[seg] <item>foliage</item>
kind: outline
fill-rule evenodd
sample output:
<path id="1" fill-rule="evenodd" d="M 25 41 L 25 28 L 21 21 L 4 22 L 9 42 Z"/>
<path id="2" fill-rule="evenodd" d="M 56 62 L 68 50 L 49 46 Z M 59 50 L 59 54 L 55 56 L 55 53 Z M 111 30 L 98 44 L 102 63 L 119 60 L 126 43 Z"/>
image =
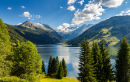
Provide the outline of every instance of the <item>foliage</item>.
<path id="1" fill-rule="evenodd" d="M 123 38 L 123 40 L 121 42 L 117 57 L 116 64 L 116 72 L 117 70 L 116 77 L 117 77 L 116 81 L 119 82 L 129 82 L 130 80 L 130 51 L 129 44 L 126 38 Z"/>
<path id="2" fill-rule="evenodd" d="M 64 70 L 63 69 L 62 62 L 60 62 L 59 70 L 57 75 L 58 79 L 62 79 L 64 75 Z"/>
<path id="3" fill-rule="evenodd" d="M 63 57 L 62 62 L 63 70 L 64 74 L 63 72 L 64 75 L 62 76 L 66 77 L 67 75 L 67 68 L 66 63 Z"/>
<path id="4" fill-rule="evenodd" d="M 52 56 L 51 54 L 48 65 L 48 75 L 51 75 L 52 73 L 52 59 L 53 61 Z"/>
<path id="5" fill-rule="evenodd" d="M 43 59 L 42 61 L 42 72 L 46 73 L 45 72 L 45 64 Z"/>
<path id="6" fill-rule="evenodd" d="M 14 67 L 12 71 L 12 75 L 15 75 L 20 77 L 26 79 L 30 80 L 30 78 L 33 79 L 37 73 L 38 74 L 41 73 L 42 70 L 41 69 L 42 63 L 41 65 L 41 60 L 40 55 L 39 55 L 37 50 L 35 46 L 36 45 L 32 45 L 34 44 L 28 41 L 26 42 L 21 44 L 16 47 L 14 51 L 15 55 L 14 56 L 14 64 L 13 68 Z"/>
<path id="7" fill-rule="evenodd" d="M 79 59 L 79 71 L 80 71 L 78 79 L 82 82 L 96 82 L 95 76 L 94 73 L 94 69 L 95 71 L 93 64 L 94 63 L 93 58 L 91 54 L 91 51 L 88 41 L 87 42 L 84 38 L 82 45 L 81 43 L 81 49 Z"/>
<path id="8" fill-rule="evenodd" d="M 29 82 L 27 80 L 19 78 L 15 76 L 8 76 L 0 78 L 0 82 Z"/>
<path id="9" fill-rule="evenodd" d="M 10 40 L 10 37 L 8 32 L 7 27 L 3 22 L 1 18 L 0 21 L 0 77 L 3 76 L 11 75 L 10 74 L 13 63 L 12 60 L 13 51 L 12 53 L 12 48 Z"/>
<path id="10" fill-rule="evenodd" d="M 102 56 L 100 53 L 99 47 L 97 42 L 93 42 L 92 50 L 92 54 L 94 61 L 93 66 L 94 64 L 95 69 L 95 73 L 94 73 L 97 80 L 97 81 L 101 82 L 102 76 L 101 78 L 102 74 L 101 73 L 103 69 Z"/>
<path id="11" fill-rule="evenodd" d="M 103 82 L 111 81 L 111 80 L 113 76 L 113 72 L 111 68 L 110 57 L 109 56 L 109 52 L 105 49 L 107 49 L 105 46 L 104 40 L 102 40 L 100 46 L 100 52 L 102 59 L 102 70 L 100 74 L 102 75 L 100 77 L 102 78 L 100 80 Z"/>
<path id="12" fill-rule="evenodd" d="M 56 60 L 56 73 L 58 73 L 59 67 L 59 59 L 57 55 Z"/>

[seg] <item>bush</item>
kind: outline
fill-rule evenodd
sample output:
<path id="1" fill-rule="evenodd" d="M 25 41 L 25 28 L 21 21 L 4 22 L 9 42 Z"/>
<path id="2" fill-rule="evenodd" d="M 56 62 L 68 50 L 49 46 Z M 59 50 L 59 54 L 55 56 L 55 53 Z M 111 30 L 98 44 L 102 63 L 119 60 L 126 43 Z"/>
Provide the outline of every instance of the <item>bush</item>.
<path id="1" fill-rule="evenodd" d="M 4 77 L 0 78 L 0 82 L 29 82 L 27 80 L 18 78 L 19 77 L 13 76 L 6 76 L 8 77 Z"/>

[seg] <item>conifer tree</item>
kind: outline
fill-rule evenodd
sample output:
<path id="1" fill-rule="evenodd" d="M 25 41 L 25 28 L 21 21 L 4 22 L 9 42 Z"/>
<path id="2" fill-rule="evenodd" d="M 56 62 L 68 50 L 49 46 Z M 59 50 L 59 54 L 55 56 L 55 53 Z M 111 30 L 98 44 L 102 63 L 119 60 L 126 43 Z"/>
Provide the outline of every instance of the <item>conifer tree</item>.
<path id="1" fill-rule="evenodd" d="M 50 55 L 50 57 L 48 65 L 48 75 L 52 74 L 52 55 Z"/>
<path id="2" fill-rule="evenodd" d="M 42 62 L 42 73 L 43 71 L 46 75 L 45 70 L 45 64 L 43 59 Z"/>
<path id="3" fill-rule="evenodd" d="M 58 73 L 59 67 L 59 60 L 57 55 L 56 60 L 56 73 Z"/>
<path id="4" fill-rule="evenodd" d="M 103 68 L 102 57 L 103 56 L 101 56 L 98 44 L 97 40 L 96 42 L 93 42 L 92 50 L 92 54 L 94 61 L 93 66 L 94 64 L 95 69 L 95 73 L 94 73 L 96 77 L 97 81 L 101 82 L 102 77 L 100 76 L 102 76 L 101 73 L 102 69 L 103 70 L 102 66 Z"/>
<path id="5" fill-rule="evenodd" d="M 94 70 L 95 70 L 93 65 L 92 65 L 94 62 L 91 54 L 91 50 L 89 44 L 89 42 L 84 39 L 82 45 L 81 43 L 81 48 L 79 60 L 80 60 L 79 63 L 79 71 L 80 71 L 78 79 L 82 82 L 96 82 L 95 75 L 94 74 Z"/>
<path id="6" fill-rule="evenodd" d="M 117 70 L 116 77 L 117 78 L 116 81 L 119 82 L 130 82 L 130 53 L 129 44 L 126 38 L 123 38 L 123 40 L 121 42 L 117 57 L 116 64 L 116 72 Z"/>
<path id="7" fill-rule="evenodd" d="M 63 57 L 62 62 L 63 69 L 64 75 L 62 76 L 66 77 L 67 75 L 67 68 L 66 63 Z"/>
<path id="8" fill-rule="evenodd" d="M 63 67 L 61 61 L 60 64 L 58 72 L 57 77 L 57 78 L 62 79 L 64 74 L 63 71 Z"/>
<path id="9" fill-rule="evenodd" d="M 103 63 L 102 67 L 103 65 L 102 70 L 100 74 L 102 75 L 100 79 L 101 79 L 101 82 L 105 82 L 110 81 L 113 76 L 112 70 L 111 67 L 110 59 L 108 50 L 105 50 L 108 48 L 105 47 L 105 43 L 103 39 L 101 42 L 100 49 L 100 53 L 102 56 L 102 63 Z"/>
<path id="10" fill-rule="evenodd" d="M 52 61 L 52 63 L 51 67 L 52 73 L 56 73 L 56 61 L 55 56 Z"/>

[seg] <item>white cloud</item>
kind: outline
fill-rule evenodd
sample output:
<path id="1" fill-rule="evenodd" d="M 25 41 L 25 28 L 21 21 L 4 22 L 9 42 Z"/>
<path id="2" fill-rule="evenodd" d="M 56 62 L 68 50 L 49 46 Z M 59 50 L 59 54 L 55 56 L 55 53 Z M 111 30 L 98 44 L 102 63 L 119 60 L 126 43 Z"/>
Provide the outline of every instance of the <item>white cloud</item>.
<path id="1" fill-rule="evenodd" d="M 31 19 L 32 15 L 27 11 L 23 13 L 23 16 L 29 18 L 27 19 Z"/>
<path id="2" fill-rule="evenodd" d="M 130 10 L 126 10 L 128 11 L 121 11 L 121 13 L 115 16 L 119 16 L 130 15 Z"/>
<path id="3" fill-rule="evenodd" d="M 60 6 L 61 9 L 64 7 Z"/>
<path id="4" fill-rule="evenodd" d="M 84 1 L 84 0 L 77 2 L 81 4 L 79 5 L 83 5 Z"/>
<path id="5" fill-rule="evenodd" d="M 31 14 L 27 11 L 25 12 L 23 12 L 23 14 L 18 16 L 22 17 L 26 17 L 31 20 L 38 19 L 42 17 L 43 16 L 38 15 L 34 15 L 33 13 L 33 15 Z"/>
<path id="6" fill-rule="evenodd" d="M 89 3 L 91 3 L 95 4 L 99 3 L 104 6 L 107 7 L 111 8 L 120 6 L 123 2 L 125 0 L 92 0 L 94 1 L 89 1 Z"/>
<path id="7" fill-rule="evenodd" d="M 68 2 L 67 2 L 69 5 L 75 3 L 77 1 L 75 0 L 68 0 Z"/>
<path id="8" fill-rule="evenodd" d="M 66 28 L 70 26 L 70 24 L 66 23 L 61 24 Z"/>
<path id="9" fill-rule="evenodd" d="M 43 16 L 38 15 L 34 16 L 37 18 L 35 19 L 38 19 L 42 17 Z"/>
<path id="10" fill-rule="evenodd" d="M 74 15 L 76 16 L 72 19 L 72 23 L 77 24 L 84 23 L 86 21 L 90 21 L 96 19 L 94 20 L 99 20 L 100 18 L 100 17 L 105 10 L 104 10 L 100 4 L 86 4 L 83 10 L 81 12 L 79 9 L 76 11 Z"/>
<path id="11" fill-rule="evenodd" d="M 69 6 L 67 9 L 67 10 L 74 11 L 75 9 L 75 7 L 73 6 Z"/>
<path id="12" fill-rule="evenodd" d="M 12 7 L 9 7 L 6 9 L 11 10 L 12 10 Z"/>
<path id="13" fill-rule="evenodd" d="M 16 25 L 21 25 L 23 23 L 19 23 Z"/>
<path id="14" fill-rule="evenodd" d="M 21 6 L 21 8 L 25 8 L 25 6 Z"/>
<path id="15" fill-rule="evenodd" d="M 72 31 L 76 29 L 74 29 L 68 28 L 71 26 L 73 26 L 67 23 L 63 23 L 63 24 L 57 27 L 57 32 L 60 32 L 67 33 Z"/>
<path id="16" fill-rule="evenodd" d="M 127 4 L 129 2 L 124 2 Z"/>

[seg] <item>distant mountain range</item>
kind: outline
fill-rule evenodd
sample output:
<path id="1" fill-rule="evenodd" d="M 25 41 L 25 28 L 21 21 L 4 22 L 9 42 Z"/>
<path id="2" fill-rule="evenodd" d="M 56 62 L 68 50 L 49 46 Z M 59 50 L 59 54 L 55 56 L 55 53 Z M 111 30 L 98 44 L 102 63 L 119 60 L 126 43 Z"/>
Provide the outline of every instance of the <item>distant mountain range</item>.
<path id="1" fill-rule="evenodd" d="M 51 44 L 64 42 L 65 39 L 60 35 L 51 27 L 49 25 L 37 23 L 33 23 L 29 21 L 27 21 L 19 25 L 9 25 L 7 24 L 9 31 L 9 33 L 11 37 L 11 41 L 16 42 L 18 40 L 23 42 L 27 40 L 28 40 L 36 44 Z"/>
<path id="2" fill-rule="evenodd" d="M 72 45 L 76 45 L 80 44 L 83 40 L 85 38 L 89 40 L 90 44 L 92 44 L 93 40 L 97 40 L 100 43 L 101 40 L 104 39 L 106 43 L 106 45 L 111 46 L 116 46 L 118 45 L 119 47 L 120 40 L 125 36 L 128 40 L 130 43 L 130 16 L 114 16 L 95 25 L 90 28 L 77 37 L 67 42 L 68 44 Z"/>
<path id="3" fill-rule="evenodd" d="M 93 26 L 93 24 L 89 24 L 87 25 L 85 24 L 75 30 L 66 34 L 62 35 L 67 41 L 68 41 L 77 37 L 80 35 L 89 28 Z"/>

